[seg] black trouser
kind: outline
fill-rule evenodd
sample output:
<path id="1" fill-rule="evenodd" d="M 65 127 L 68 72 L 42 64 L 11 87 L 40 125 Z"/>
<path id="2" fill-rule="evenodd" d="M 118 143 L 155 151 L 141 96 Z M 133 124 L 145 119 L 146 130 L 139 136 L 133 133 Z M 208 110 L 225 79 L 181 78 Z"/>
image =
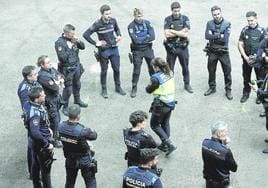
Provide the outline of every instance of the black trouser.
<path id="1" fill-rule="evenodd" d="M 51 178 L 50 174 L 51 170 L 52 162 L 51 163 L 47 163 L 49 159 L 48 157 L 53 157 L 53 154 L 48 154 L 49 151 L 45 151 L 45 155 L 38 149 L 35 148 L 32 150 L 33 154 L 32 175 L 33 181 L 33 187 L 36 188 L 52 188 L 51 182 Z M 42 183 L 41 185 L 40 176 L 40 170 L 41 172 L 42 179 Z"/>
<path id="2" fill-rule="evenodd" d="M 228 52 L 217 52 L 213 53 L 209 53 L 208 56 L 208 61 L 207 68 L 209 73 L 209 77 L 208 82 L 210 88 L 213 89 L 216 87 L 216 74 L 217 62 L 220 61 L 222 69 L 224 74 L 225 90 L 231 90 L 232 81 L 231 72 L 231 63 L 230 59 L 229 54 Z"/>
<path id="3" fill-rule="evenodd" d="M 27 151 L 27 159 L 28 167 L 28 171 L 31 177 L 32 175 L 32 162 L 33 164 L 32 157 L 32 139 L 28 134 L 28 138 Z"/>
<path id="4" fill-rule="evenodd" d="M 166 59 L 168 64 L 169 64 L 171 70 L 174 72 L 175 63 L 177 58 L 178 57 L 180 64 L 182 68 L 183 79 L 186 84 L 190 83 L 190 75 L 188 66 L 189 64 L 189 56 L 188 47 L 184 48 L 176 48 L 176 52 L 174 53 L 171 52 L 167 50 L 167 55 Z"/>
<path id="5" fill-rule="evenodd" d="M 243 59 L 242 70 L 243 80 L 244 86 L 243 91 L 243 95 L 249 95 L 249 94 L 251 90 L 251 88 L 249 84 L 251 80 L 251 75 L 252 69 L 254 69 L 257 80 L 260 80 L 260 69 L 256 67 L 252 68 L 254 67 L 249 66 L 247 62 L 244 60 Z M 258 87 L 262 86 L 261 85 L 261 83 L 258 83 Z"/>
<path id="6" fill-rule="evenodd" d="M 266 104 L 264 104 L 265 113 L 266 117 L 266 129 L 268 132 L 268 105 L 266 101 Z"/>
<path id="7" fill-rule="evenodd" d="M 74 188 L 74 187 L 78 172 L 79 168 L 81 171 L 81 173 L 86 185 L 86 188 L 96 188 L 96 183 L 95 172 L 93 172 L 91 164 L 91 158 L 89 155 L 85 155 L 87 156 L 76 158 L 66 158 L 65 164 L 66 172 L 66 181 L 65 188 Z"/>
<path id="8" fill-rule="evenodd" d="M 60 100 L 59 96 L 51 96 L 46 98 L 46 103 L 45 103 L 47 108 L 50 124 L 50 126 L 53 132 L 53 137 L 54 139 L 58 139 L 58 126 L 60 122 L 60 115 L 59 110 L 60 104 Z"/>
<path id="9" fill-rule="evenodd" d="M 169 122 L 172 110 L 168 107 L 163 104 L 163 106 L 157 107 L 156 108 L 152 110 L 151 120 L 150 121 L 150 125 L 152 129 L 160 138 L 163 141 L 167 140 L 170 136 L 170 126 Z"/>
<path id="10" fill-rule="evenodd" d="M 150 47 L 145 48 L 147 49 L 141 50 L 136 50 L 132 51 L 133 57 L 133 66 L 132 83 L 133 85 L 137 85 L 137 83 L 138 83 L 141 70 L 141 67 L 143 59 L 144 58 L 147 64 L 148 70 L 150 77 L 154 72 L 154 71 L 151 65 L 151 62 L 154 57 L 154 53 L 152 48 Z"/>
<path id="11" fill-rule="evenodd" d="M 229 180 L 218 182 L 220 181 L 215 181 L 211 179 L 207 180 L 206 181 L 206 188 L 228 188 L 230 184 L 229 181 Z"/>

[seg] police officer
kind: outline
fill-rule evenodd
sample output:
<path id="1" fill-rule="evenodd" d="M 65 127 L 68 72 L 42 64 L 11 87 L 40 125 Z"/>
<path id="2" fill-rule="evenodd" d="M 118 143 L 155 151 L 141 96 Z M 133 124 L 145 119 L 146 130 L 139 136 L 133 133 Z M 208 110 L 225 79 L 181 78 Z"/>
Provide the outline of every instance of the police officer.
<path id="1" fill-rule="evenodd" d="M 222 17 L 221 8 L 217 6 L 213 6 L 211 9 L 213 20 L 208 21 L 206 26 L 205 37 L 209 42 L 206 48 L 207 48 L 208 62 L 207 66 L 209 74 L 208 85 L 209 83 L 209 89 L 203 94 L 206 96 L 210 95 L 216 92 L 216 83 L 215 79 L 216 73 L 217 62 L 220 61 L 223 70 L 224 76 L 226 96 L 228 100 L 232 100 L 233 98 L 231 91 L 232 78 L 231 77 L 231 63 L 228 50 L 228 45 L 231 27 L 231 23 Z"/>
<path id="2" fill-rule="evenodd" d="M 174 67 L 177 56 L 181 65 L 184 83 L 184 89 L 190 93 L 193 93 L 193 90 L 190 84 L 189 61 L 189 54 L 188 47 L 189 41 L 188 36 L 190 28 L 190 23 L 188 17 L 180 13 L 181 7 L 181 6 L 179 2 L 172 2 L 171 7 L 172 15 L 169 16 L 165 18 L 164 25 L 164 32 L 166 39 L 164 42 L 164 44 L 167 54 L 167 61 L 169 65 L 171 70 L 174 72 Z"/>
<path id="3" fill-rule="evenodd" d="M 173 144 L 169 138 L 170 136 L 170 124 L 169 122 L 172 110 L 174 110 L 176 102 L 174 99 L 175 95 L 175 87 L 174 78 L 171 71 L 170 72 L 169 65 L 161 58 L 158 57 L 152 60 L 152 65 L 155 73 L 151 76 L 151 82 L 146 88 L 146 93 L 152 93 L 154 97 L 154 100 L 151 106 L 150 112 L 152 113 L 150 123 L 152 129 L 160 138 L 162 142 L 160 146 L 161 150 L 166 151 L 166 157 L 175 150 L 176 150 L 176 146 Z M 161 149 L 166 147 L 167 149 Z"/>
<path id="4" fill-rule="evenodd" d="M 24 112 L 22 116 L 27 115 L 25 114 L 25 110 L 23 107 L 25 103 L 29 102 L 29 98 L 28 94 L 29 90 L 33 87 L 42 87 L 37 81 L 37 74 L 36 67 L 31 65 L 26 65 L 22 70 L 22 75 L 24 79 L 22 81 L 19 85 L 17 92 L 21 105 L 21 107 L 23 111 Z M 32 140 L 28 131 L 28 135 L 27 154 L 27 161 L 28 165 L 29 179 L 32 179 L 31 166 L 32 168 Z"/>
<path id="5" fill-rule="evenodd" d="M 131 50 L 133 57 L 133 63 L 132 86 L 131 96 L 132 98 L 136 97 L 137 89 L 137 84 L 139 79 L 141 68 L 141 66 L 143 58 L 144 58 L 147 64 L 150 77 L 154 73 L 153 69 L 150 63 L 151 61 L 154 57 L 154 53 L 152 47 L 152 43 L 155 39 L 155 33 L 153 28 L 151 24 L 148 20 L 143 19 L 143 12 L 141 9 L 135 8 L 134 11 L 133 16 L 134 14 L 134 19 L 128 26 L 128 32 L 132 42 L 130 45 Z"/>
<path id="6" fill-rule="evenodd" d="M 259 44 L 264 37 L 265 32 L 264 28 L 260 27 L 257 21 L 257 16 L 256 12 L 252 11 L 250 11 L 246 13 L 247 23 L 248 21 L 248 26 L 244 27 L 241 32 L 238 43 L 238 48 L 242 58 L 243 62 L 242 68 L 242 72 L 244 83 L 243 93 L 242 97 L 240 100 L 241 104 L 242 103 L 246 102 L 249 97 L 250 92 L 251 88 L 250 89 L 249 83 L 251 80 L 251 76 L 252 68 L 254 68 L 255 73 L 257 80 L 260 80 L 260 63 L 255 63 L 257 62 L 256 60 L 257 52 Z M 256 103 L 258 104 L 261 102 L 257 97 Z M 260 84 L 257 86 L 260 87 Z"/>
<path id="7" fill-rule="evenodd" d="M 54 147 L 58 148 L 62 147 L 61 143 L 58 140 L 58 125 L 60 122 L 60 115 L 59 111 L 61 104 L 59 90 L 64 84 L 64 80 L 62 75 L 54 68 L 53 68 L 50 60 L 48 56 L 44 55 L 43 55 L 38 58 L 37 63 L 38 66 L 42 68 L 40 70 L 38 73 L 38 81 L 42 86 L 44 90 L 46 95 L 45 104 L 47 109 L 50 122 L 50 126 L 53 132 L 54 143 L 53 141 L 53 143 Z"/>
<path id="8" fill-rule="evenodd" d="M 101 18 L 94 22 L 92 26 L 91 26 L 84 32 L 83 36 L 88 42 L 97 47 L 100 54 L 100 62 L 101 70 L 100 79 L 102 90 L 101 94 L 106 100 L 108 97 L 107 88 L 106 84 L 107 78 L 107 73 L 109 60 L 110 60 L 113 71 L 114 80 L 115 84 L 115 91 L 122 95 L 126 95 L 125 91 L 121 88 L 120 77 L 120 58 L 118 49 L 117 45 L 120 40 L 121 42 L 121 33 L 118 25 L 116 19 L 111 17 L 111 10 L 110 6 L 106 5 L 102 5 L 100 8 Z M 91 38 L 91 36 L 95 31 L 98 36 L 99 41 L 96 41 Z"/>
<path id="9" fill-rule="evenodd" d="M 237 168 L 237 164 L 233 157 L 233 155 L 229 147 L 226 145 L 229 141 L 228 132 L 228 127 L 226 123 L 221 121 L 219 121 L 212 125 L 211 130 L 212 135 L 211 139 L 204 139 L 202 145 L 202 157 L 204 164 L 203 172 L 203 176 L 206 181 L 206 188 L 227 188 L 230 183 L 230 171 L 236 172 Z"/>
<path id="10" fill-rule="evenodd" d="M 55 43 L 55 47 L 59 62 L 59 66 L 58 68 L 59 72 L 63 74 L 65 78 L 63 93 L 62 95 L 63 99 L 66 103 L 63 107 L 63 114 L 68 115 L 67 108 L 68 110 L 68 103 L 72 92 L 74 96 L 74 103 L 79 105 L 81 107 L 87 107 L 88 105 L 81 100 L 80 95 L 81 82 L 80 79 L 84 71 L 82 64 L 80 63 L 79 54 L 79 50 L 84 50 L 85 46 L 83 42 L 75 35 L 75 27 L 70 24 L 66 24 L 63 29 L 63 34 L 58 39 Z"/>
<path id="11" fill-rule="evenodd" d="M 62 142 L 64 155 L 66 159 L 65 163 L 66 173 L 66 179 L 65 188 L 74 188 L 75 183 L 77 176 L 78 170 L 80 169 L 86 185 L 86 188 L 96 188 L 96 181 L 95 174 L 97 171 L 97 162 L 93 158 L 94 152 L 90 150 L 87 140 L 97 140 L 97 133 L 89 128 L 85 128 L 83 125 L 79 123 L 80 117 L 80 113 L 81 111 L 78 105 L 75 104 L 70 106 L 68 110 L 69 116 L 69 120 L 62 122 L 59 126 L 59 130 L 60 138 Z"/>
<path id="12" fill-rule="evenodd" d="M 36 188 L 52 188 L 51 182 L 50 173 L 53 160 L 53 146 L 50 142 L 52 136 L 52 132 L 49 126 L 49 122 L 47 113 L 43 105 L 45 101 L 45 95 L 44 90 L 40 87 L 33 87 L 29 92 L 29 96 L 30 102 L 26 102 L 24 106 L 27 114 L 26 119 L 27 124 L 29 128 L 29 132 L 31 137 L 33 141 L 32 152 L 33 161 L 32 165 L 32 169 L 33 187 Z M 42 177 L 40 181 L 40 171 Z"/>
<path id="13" fill-rule="evenodd" d="M 158 161 L 157 154 L 158 156 L 158 151 L 157 149 L 149 148 L 144 148 L 146 149 L 141 149 L 141 156 L 140 160 L 141 164 L 138 168 L 138 166 L 130 166 L 124 174 L 123 177 L 123 188 L 133 188 L 131 187 L 140 188 L 163 188 L 162 183 L 159 177 L 150 171 L 151 167 L 156 165 Z"/>
<path id="14" fill-rule="evenodd" d="M 265 30 L 265 32 L 263 40 L 260 42 L 259 47 L 257 51 L 257 62 L 260 63 L 261 67 L 260 70 L 260 74 L 259 72 L 260 76 L 259 75 L 260 79 L 264 79 L 266 75 L 268 72 L 268 26 Z"/>

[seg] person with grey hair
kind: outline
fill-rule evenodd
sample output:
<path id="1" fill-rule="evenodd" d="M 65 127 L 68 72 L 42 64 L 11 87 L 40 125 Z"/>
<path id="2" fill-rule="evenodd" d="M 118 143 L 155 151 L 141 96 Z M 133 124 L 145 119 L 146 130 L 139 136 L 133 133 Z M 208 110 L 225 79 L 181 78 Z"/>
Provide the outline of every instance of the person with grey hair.
<path id="1" fill-rule="evenodd" d="M 59 131 L 60 139 L 62 142 L 64 155 L 66 159 L 65 163 L 66 173 L 66 180 L 65 187 L 72 188 L 74 187 L 79 169 L 80 169 L 85 182 L 87 188 L 96 188 L 96 181 L 95 174 L 97 171 L 97 161 L 93 158 L 94 154 L 87 142 L 87 140 L 93 141 L 97 139 L 97 133 L 93 130 L 89 128 L 84 127 L 83 125 L 79 123 L 80 119 L 80 114 L 81 110 L 79 105 L 75 104 L 68 107 L 68 112 L 69 120 L 62 122 L 59 126 Z"/>
<path id="2" fill-rule="evenodd" d="M 85 70 L 80 62 L 79 55 L 79 50 L 84 50 L 85 46 L 83 42 L 75 35 L 75 27 L 70 24 L 66 24 L 63 29 L 63 34 L 58 39 L 55 43 L 55 48 L 58 58 L 59 62 L 58 67 L 58 71 L 63 74 L 65 78 L 64 83 L 65 87 L 63 90 L 62 99 L 66 102 L 63 107 L 63 114 L 67 116 L 68 114 L 67 109 L 68 111 L 68 105 L 69 99 L 72 93 L 74 97 L 74 103 L 79 105 L 81 107 L 86 107 L 89 105 L 81 100 L 80 95 L 81 83 L 80 79 L 84 71 Z"/>
<path id="3" fill-rule="evenodd" d="M 209 139 L 207 138 L 203 140 L 202 147 L 202 157 L 204 165 L 203 166 L 203 176 L 206 181 L 206 188 L 227 188 L 230 184 L 230 171 L 235 172 L 237 171 L 237 164 L 234 158 L 230 148 L 226 146 L 229 142 L 228 131 L 228 125 L 222 121 L 218 121 L 211 126 L 211 131 L 212 137 Z"/>

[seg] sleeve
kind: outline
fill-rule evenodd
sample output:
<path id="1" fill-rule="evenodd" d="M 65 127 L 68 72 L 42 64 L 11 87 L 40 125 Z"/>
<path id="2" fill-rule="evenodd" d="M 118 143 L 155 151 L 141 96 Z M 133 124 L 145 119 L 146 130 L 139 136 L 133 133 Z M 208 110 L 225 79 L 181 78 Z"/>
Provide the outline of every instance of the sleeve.
<path id="1" fill-rule="evenodd" d="M 164 31 L 166 29 L 170 29 L 170 22 L 167 16 L 164 21 Z"/>
<path id="2" fill-rule="evenodd" d="M 257 51 L 257 61 L 260 62 L 261 62 L 263 58 L 262 55 L 264 52 L 266 41 L 265 39 L 261 41 L 259 47 Z"/>
<path id="3" fill-rule="evenodd" d="M 59 90 L 59 86 L 54 82 L 55 81 L 48 77 L 38 77 L 38 82 L 43 86 L 41 87 L 46 88 L 53 91 L 57 91 Z"/>
<path id="4" fill-rule="evenodd" d="M 157 179 L 153 186 L 153 188 L 163 188 L 163 186 L 159 178 L 158 181 Z"/>
<path id="5" fill-rule="evenodd" d="M 18 91 L 18 95 L 21 103 L 21 107 L 23 107 L 25 103 L 29 100 L 28 94 L 28 90 L 26 89 L 19 88 Z"/>
<path id="6" fill-rule="evenodd" d="M 83 35 L 83 36 L 85 39 L 87 41 L 93 45 L 95 46 L 96 45 L 96 41 L 92 39 L 91 35 L 95 32 L 97 31 L 97 20 L 94 24 L 93 22 L 93 25 L 86 30 Z"/>
<path id="7" fill-rule="evenodd" d="M 148 32 L 147 36 L 145 40 L 147 41 L 145 42 L 151 42 L 155 40 L 155 33 L 154 28 L 153 28 L 151 23 L 148 21 L 146 23 L 148 28 Z"/>
<path id="8" fill-rule="evenodd" d="M 41 133 L 39 128 L 40 122 L 40 116 L 36 115 L 34 115 L 34 116 L 30 118 L 29 123 L 30 132 L 33 139 L 37 141 L 41 146 L 42 147 L 48 147 L 49 144 L 47 139 L 43 137 Z"/>
<path id="9" fill-rule="evenodd" d="M 160 84 L 158 80 L 159 79 L 153 78 L 155 77 L 151 77 L 151 83 L 146 87 L 146 91 L 147 93 L 151 93 L 158 88 Z"/>
<path id="10" fill-rule="evenodd" d="M 183 28 L 188 28 L 190 31 L 190 21 L 188 17 L 186 16 L 184 16 L 184 23 Z"/>
<path id="11" fill-rule="evenodd" d="M 81 136 L 86 138 L 88 140 L 96 140 L 97 138 L 97 133 L 95 131 L 90 129 L 91 128 L 84 128 L 82 132 L 81 131 Z"/>
<path id="12" fill-rule="evenodd" d="M 243 29 L 240 34 L 239 39 L 239 41 L 243 42 L 244 40 L 244 29 Z"/>
<path id="13" fill-rule="evenodd" d="M 67 63 L 68 63 L 68 59 L 69 55 L 65 48 L 65 45 L 61 44 L 63 43 L 59 41 L 56 41 L 55 44 L 55 48 L 59 61 L 64 64 Z"/>
<path id="14" fill-rule="evenodd" d="M 236 172 L 237 170 L 237 166 L 236 162 L 233 157 L 233 155 L 230 149 L 229 149 L 228 153 L 226 155 L 226 165 L 227 169 L 231 170 L 232 172 Z"/>
<path id="15" fill-rule="evenodd" d="M 114 30 L 117 36 L 122 36 L 120 30 L 120 29 L 116 20 L 115 18 L 114 20 Z"/>
<path id="16" fill-rule="evenodd" d="M 230 35 L 231 29 L 231 24 L 230 22 L 224 31 L 223 35 L 224 33 L 224 37 L 222 38 L 215 39 L 224 45 L 228 43 Z"/>
<path id="17" fill-rule="evenodd" d="M 213 34 L 209 25 L 210 25 L 208 21 L 207 23 L 205 33 L 205 39 L 208 40 L 214 40 L 218 38 L 218 36 L 214 35 Z"/>
<path id="18" fill-rule="evenodd" d="M 85 49 L 85 45 L 83 41 L 82 43 L 81 39 L 78 43 L 78 41 L 76 42 L 77 46 L 80 50 L 84 50 Z"/>

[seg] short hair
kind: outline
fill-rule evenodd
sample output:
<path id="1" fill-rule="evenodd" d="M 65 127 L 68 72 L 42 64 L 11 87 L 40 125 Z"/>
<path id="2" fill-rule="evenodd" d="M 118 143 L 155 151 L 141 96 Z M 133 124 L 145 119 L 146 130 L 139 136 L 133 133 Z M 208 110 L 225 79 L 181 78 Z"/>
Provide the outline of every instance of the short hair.
<path id="1" fill-rule="evenodd" d="M 134 8 L 133 15 L 134 16 L 143 15 L 143 10 L 139 8 Z"/>
<path id="2" fill-rule="evenodd" d="M 100 9 L 100 13 L 102 14 L 106 11 L 107 11 L 111 10 L 110 6 L 106 4 L 105 4 L 101 6 Z"/>
<path id="3" fill-rule="evenodd" d="M 145 149 L 140 149 L 140 163 L 142 164 L 146 164 L 151 161 L 155 159 L 155 157 L 159 155 L 159 151 L 155 148 L 143 148 Z"/>
<path id="4" fill-rule="evenodd" d="M 42 55 L 38 57 L 37 64 L 38 67 L 42 67 L 40 66 L 43 65 L 45 63 L 45 59 L 49 57 L 46 55 Z"/>
<path id="5" fill-rule="evenodd" d="M 28 94 L 30 101 L 34 102 L 35 99 L 40 97 L 41 93 L 43 90 L 43 88 L 41 87 L 32 87 L 28 92 Z"/>
<path id="6" fill-rule="evenodd" d="M 249 11 L 246 13 L 246 17 L 257 17 L 257 13 L 253 11 Z"/>
<path id="7" fill-rule="evenodd" d="M 212 7 L 211 8 L 211 12 L 215 11 L 216 10 L 220 10 L 221 12 L 221 8 L 219 6 L 215 5 Z"/>
<path id="8" fill-rule="evenodd" d="M 181 8 L 181 6 L 179 2 L 176 1 L 172 3 L 170 7 L 171 7 L 171 10 L 179 8 Z"/>
<path id="9" fill-rule="evenodd" d="M 36 67 L 31 65 L 27 65 L 23 67 L 25 68 L 22 69 L 22 77 L 23 75 L 24 79 L 27 79 L 27 76 L 30 76 L 32 72 L 32 71 L 36 69 Z"/>
<path id="10" fill-rule="evenodd" d="M 64 33 L 73 32 L 75 31 L 75 27 L 74 26 L 70 24 L 66 24 L 63 29 L 63 31 Z"/>
<path id="11" fill-rule="evenodd" d="M 228 128 L 228 124 L 222 121 L 218 121 L 214 123 L 211 127 L 211 131 L 212 135 L 216 134 L 222 131 L 223 130 Z"/>
<path id="12" fill-rule="evenodd" d="M 69 119 L 75 119 L 79 116 L 77 115 L 80 115 L 81 109 L 79 105 L 75 104 L 74 104 L 70 106 L 69 105 L 68 111 L 68 115 Z"/>
<path id="13" fill-rule="evenodd" d="M 139 110 L 137 111 L 135 111 L 131 113 L 129 117 L 129 121 L 132 125 L 132 127 L 136 127 L 138 123 L 141 123 L 147 119 L 148 117 L 147 113 L 143 111 Z"/>

